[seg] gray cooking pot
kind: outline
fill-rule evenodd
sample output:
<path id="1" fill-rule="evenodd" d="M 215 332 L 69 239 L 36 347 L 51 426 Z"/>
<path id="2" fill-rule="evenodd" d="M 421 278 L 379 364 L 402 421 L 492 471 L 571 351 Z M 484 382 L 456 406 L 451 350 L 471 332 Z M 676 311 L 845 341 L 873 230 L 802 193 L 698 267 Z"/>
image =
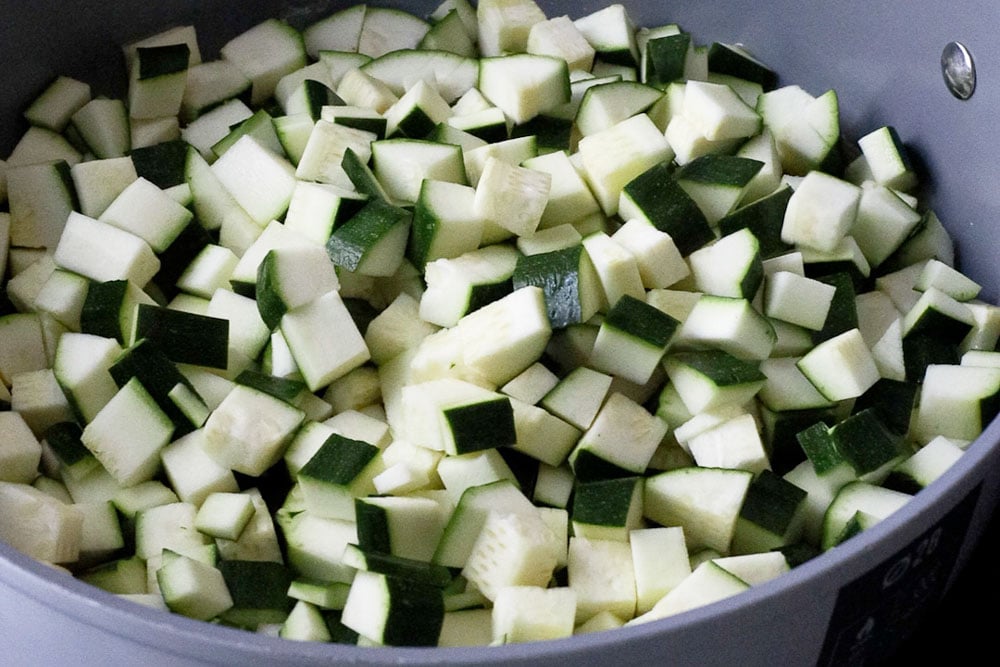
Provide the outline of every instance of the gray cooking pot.
<path id="1" fill-rule="evenodd" d="M 779 579 L 728 600 L 660 622 L 566 640 L 490 649 L 371 649 L 289 642 L 197 622 L 133 605 L 74 580 L 0 545 L 0 662 L 17 665 L 360 664 L 695 664 L 742 665 L 841 664 L 879 659 L 914 629 L 921 612 L 937 605 L 946 587 L 972 554 L 997 503 L 1000 481 L 1000 423 L 994 423 L 944 477 L 883 523 Z M 919 160 L 934 208 L 955 237 L 963 269 L 984 285 L 983 297 L 994 302 L 1000 294 L 1000 275 L 995 260 L 1000 234 L 1000 171 L 995 110 L 1000 108 L 995 30 L 1000 23 L 999 5 L 987 1 L 863 0 L 811 3 L 800 0 L 674 0 L 669 3 L 631 0 L 628 10 L 641 26 L 677 21 L 700 41 L 742 42 L 779 71 L 783 82 L 798 83 L 815 94 L 834 87 L 840 96 L 844 136 L 855 137 L 884 124 L 893 124 Z M 24 128 L 19 111 L 56 73 L 100 82 L 98 92 L 120 91 L 122 60 L 116 45 L 174 24 L 195 22 L 209 55 L 227 38 L 274 13 L 301 22 L 344 4 L 335 0 L 247 1 L 200 0 L 116 1 L 2 0 L 0 31 L 0 155 L 6 155 Z M 979 85 L 970 101 L 960 101 L 946 89 L 939 63 L 943 48 L 955 39 L 968 46 L 979 69 Z M 548 15 L 580 16 L 608 3 L 586 2 L 541 2 Z M 395 5 L 425 14 L 438 3 L 408 0 Z"/>

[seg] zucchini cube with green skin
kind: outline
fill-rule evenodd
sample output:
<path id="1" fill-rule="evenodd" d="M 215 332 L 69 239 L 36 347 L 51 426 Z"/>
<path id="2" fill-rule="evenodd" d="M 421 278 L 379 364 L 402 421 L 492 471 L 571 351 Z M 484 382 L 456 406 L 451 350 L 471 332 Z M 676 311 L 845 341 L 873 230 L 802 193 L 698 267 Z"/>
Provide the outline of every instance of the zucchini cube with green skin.
<path id="1" fill-rule="evenodd" d="M 529 515 L 529 519 L 538 517 L 538 509 L 522 492 L 516 483 L 509 479 L 502 479 L 497 481 L 467 488 L 463 493 L 455 507 L 436 547 L 432 562 L 451 568 L 461 568 L 465 566 L 484 524 L 491 513 Z"/>
<path id="2" fill-rule="evenodd" d="M 229 320 L 185 312 L 141 303 L 137 305 L 134 331 L 130 339 L 148 339 L 156 343 L 171 361 L 222 369 L 226 369 L 228 360 Z"/>
<path id="3" fill-rule="evenodd" d="M 174 435 L 178 437 L 187 433 L 196 426 L 175 401 L 172 396 L 177 396 L 177 385 L 187 386 L 195 394 L 186 398 L 192 400 L 197 397 L 197 393 L 176 366 L 166 355 L 156 342 L 150 339 L 141 339 L 122 353 L 107 370 L 118 387 L 124 387 L 131 379 L 137 379 L 149 393 L 160 408 L 171 420 L 177 430 Z"/>
<path id="4" fill-rule="evenodd" d="M 344 554 L 344 563 L 358 570 L 382 573 L 391 576 L 419 581 L 434 585 L 442 588 L 446 587 L 453 581 L 453 577 L 449 569 L 443 566 L 416 559 L 396 555 L 364 546 L 349 544 Z M 359 499 L 359 506 L 363 501 Z"/>
<path id="5" fill-rule="evenodd" d="M 339 287 L 339 283 L 334 265 L 321 246 L 298 246 L 278 247 L 268 251 L 258 268 L 255 295 L 258 309 L 265 324 L 272 330 L 279 326 L 283 314 Z"/>
<path id="6" fill-rule="evenodd" d="M 222 574 L 232 598 L 232 606 L 220 614 L 220 619 L 226 623 L 246 628 L 256 628 L 262 624 L 281 623 L 286 619 L 295 601 L 286 595 L 293 578 L 292 571 L 282 564 L 274 562 L 232 559 L 219 561 L 218 568 Z"/>
<path id="7" fill-rule="evenodd" d="M 614 4 L 581 17 L 573 21 L 576 27 L 594 47 L 600 59 L 608 63 L 635 66 L 639 63 L 640 57 L 636 37 L 636 26 L 623 5 Z"/>
<path id="8" fill-rule="evenodd" d="M 243 385 L 235 385 L 213 412 L 204 425 L 203 446 L 206 452 L 220 464 L 235 471 L 258 477 L 280 458 L 286 446 L 304 418 L 303 412 L 287 403 L 262 392 Z"/>
<path id="9" fill-rule="evenodd" d="M 582 136 L 595 134 L 635 115 L 649 112 L 652 107 L 663 98 L 663 91 L 651 85 L 634 81 L 613 81 L 589 86 L 583 94 L 574 121 Z"/>
<path id="10" fill-rule="evenodd" d="M 918 401 L 916 419 L 911 436 L 919 443 L 927 443 L 939 435 L 957 440 L 974 441 L 1000 410 L 1000 368 L 932 364 L 927 367 Z"/>
<path id="11" fill-rule="evenodd" d="M 132 378 L 125 384 L 84 429 L 81 440 L 110 474 L 124 487 L 153 478 L 160 465 L 160 450 L 168 444 L 174 432 L 174 424 L 158 406 L 154 399 L 137 378 Z"/>
<path id="12" fill-rule="evenodd" d="M 653 454 L 667 433 L 668 425 L 634 401 L 619 393 L 612 393 L 601 408 L 594 420 L 570 455 L 569 462 L 579 480 L 585 481 L 632 476 L 644 473 Z"/>
<path id="13" fill-rule="evenodd" d="M 428 136 L 438 124 L 446 121 L 452 114 L 451 108 L 441 95 L 424 80 L 420 80 L 414 85 L 393 105 L 384 114 L 387 122 L 386 135 L 390 137 L 397 134 L 409 138 L 422 139 Z"/>
<path id="14" fill-rule="evenodd" d="M 349 271 L 372 276 L 391 276 L 397 271 L 404 257 L 412 216 L 405 210 L 377 199 L 371 201 L 354 216 L 334 230 L 326 244 L 327 252 L 335 265 Z"/>
<path id="15" fill-rule="evenodd" d="M 876 183 L 905 192 L 910 190 L 917 184 L 917 177 L 905 146 L 894 127 L 884 126 L 865 135 L 858 140 L 858 145 L 861 150 L 873 179 Z"/>
<path id="16" fill-rule="evenodd" d="M 678 321 L 656 308 L 628 295 L 623 295 L 611 309 L 601 324 L 590 358 L 590 365 L 597 370 L 619 376 L 638 384 L 643 384 L 649 380 L 668 348 L 679 325 Z"/>
<path id="17" fill-rule="evenodd" d="M 830 90 L 816 98 L 798 86 L 791 85 L 767 91 L 758 97 L 756 109 L 761 116 L 765 125 L 774 135 L 784 171 L 792 175 L 803 176 L 812 170 L 837 171 L 841 158 L 837 145 L 840 137 L 839 102 L 836 91 Z"/>
<path id="18" fill-rule="evenodd" d="M 475 189 L 463 184 L 425 178 L 421 185 L 420 192 L 415 204 L 407 256 L 416 266 L 421 267 L 437 259 L 458 257 L 479 247 L 484 222 L 481 215 L 475 212 Z"/>
<path id="19" fill-rule="evenodd" d="M 541 357 L 552 335 L 552 329 L 547 317 L 543 293 L 539 287 L 526 286 L 463 317 L 453 330 L 459 343 L 458 359 L 463 366 L 489 386 L 501 386 L 515 377 Z"/>
<path id="20" fill-rule="evenodd" d="M 804 504 L 807 492 L 768 470 L 764 470 L 751 482 L 737 522 L 732 543 L 732 553 L 737 554 L 746 554 L 770 551 L 794 543 L 800 539 L 804 525 Z"/>
<path id="21" fill-rule="evenodd" d="M 455 455 L 514 444 L 516 437 L 513 409 L 508 397 L 462 380 L 446 378 L 403 387 L 402 399 L 408 435 L 416 444 Z"/>
<path id="22" fill-rule="evenodd" d="M 358 544 L 362 549 L 397 556 L 403 559 L 427 562 L 432 558 L 445 524 L 445 516 L 439 503 L 429 498 L 410 497 L 355 498 L 355 511 L 358 533 Z"/>
<path id="23" fill-rule="evenodd" d="M 909 494 L 903 493 L 862 481 L 854 481 L 843 486 L 837 493 L 824 516 L 820 548 L 827 550 L 835 546 L 852 533 L 874 525 L 901 508 L 913 497 Z M 850 526 L 853 520 L 857 526 Z M 855 518 L 860 513 L 861 517 Z"/>
<path id="24" fill-rule="evenodd" d="M 511 280 L 520 259 L 515 249 L 506 245 L 491 245 L 471 251 L 454 258 L 444 258 L 432 261 L 425 266 L 424 277 L 426 288 L 420 298 L 420 317 L 425 321 L 441 327 L 453 326 L 465 315 L 478 309 L 511 293 L 513 289 Z"/>
<path id="25" fill-rule="evenodd" d="M 628 541 L 630 532 L 641 527 L 643 514 L 642 505 L 643 484 L 640 477 L 627 477 L 618 479 L 577 482 L 574 489 L 571 514 L 573 535 L 591 539 Z"/>
<path id="26" fill-rule="evenodd" d="M 705 547 L 713 549 L 721 554 L 728 554 L 742 506 L 754 475 L 748 471 L 712 468 L 688 467 L 660 473 L 646 479 L 643 505 L 646 518 L 664 526 L 679 526 L 683 528 L 689 550 Z"/>
<path id="27" fill-rule="evenodd" d="M 618 207 L 620 215 L 627 221 L 637 218 L 648 222 L 660 231 L 669 235 L 682 256 L 688 256 L 694 251 L 715 239 L 715 235 L 700 207 L 673 177 L 669 161 L 651 166 L 628 182 L 621 191 Z"/>
<path id="28" fill-rule="evenodd" d="M 330 435 L 309 461 L 298 472 L 297 479 L 302 490 L 306 509 L 318 517 L 355 521 L 355 498 L 364 496 L 375 491 L 372 480 L 383 468 L 379 449 L 371 444 L 335 434 Z"/>
<path id="29" fill-rule="evenodd" d="M 133 62 L 130 65 L 130 74 L 128 104 L 130 117 L 142 119 L 176 116 L 180 111 L 185 88 L 190 57 L 190 49 L 186 43 L 136 48 Z"/>
<path id="30" fill-rule="evenodd" d="M 514 289 L 529 285 L 540 287 L 544 291 L 547 314 L 553 328 L 560 329 L 570 324 L 586 322 L 597 312 L 601 304 L 599 280 L 589 256 L 581 243 L 568 248 L 531 255 L 523 255 L 517 258 L 517 265 L 513 275 Z"/>
<path id="31" fill-rule="evenodd" d="M 719 239 L 714 243 L 692 252 L 688 259 L 696 290 L 709 295 L 737 298 L 752 299 L 763 281 L 764 276 L 759 242 L 752 232 L 745 228 Z"/>
<path id="32" fill-rule="evenodd" d="M 153 306 L 155 302 L 140 288 L 129 280 L 114 280 L 103 282 L 90 282 L 80 313 L 80 329 L 82 333 L 115 339 L 121 343 L 130 343 L 133 339 L 139 305 Z"/>
<path id="33" fill-rule="evenodd" d="M 753 398 L 766 382 L 766 376 L 760 371 L 758 363 L 742 360 L 721 350 L 700 351 L 671 353 L 664 359 L 664 366 L 670 380 L 688 411 L 694 414 L 710 409 L 727 405 L 741 405 Z"/>
<path id="34" fill-rule="evenodd" d="M 649 38 L 644 42 L 641 67 L 643 81 L 654 86 L 663 87 L 684 77 L 686 62 L 693 46 L 691 35 L 681 31 L 677 25 L 671 25 L 655 31 L 650 31 Z"/>
<path id="35" fill-rule="evenodd" d="M 371 143 L 378 137 L 374 133 L 320 119 L 315 124 L 304 147 L 302 154 L 295 169 L 295 177 L 300 180 L 313 181 L 349 189 L 353 189 L 352 180 L 343 165 L 345 156 L 352 152 L 358 156 L 362 164 L 366 164 L 371 156 Z"/>
<path id="36" fill-rule="evenodd" d="M 696 203 L 703 212 L 708 223 L 712 226 L 735 209 L 751 181 L 762 168 L 764 163 L 752 159 L 733 156 L 709 154 L 698 157 L 685 164 L 675 172 L 674 177 L 678 183 Z"/>
<path id="37" fill-rule="evenodd" d="M 43 443 L 48 455 L 53 455 L 60 465 L 61 474 L 76 479 L 82 479 L 100 466 L 98 461 L 82 442 L 82 427 L 75 422 L 67 421 L 51 425 L 44 432 Z M 18 440 L 27 442 L 26 435 L 34 436 L 21 418 L 20 423 L 11 417 L 0 416 L 0 421 L 4 422 L 4 432 L 10 434 L 11 440 L 6 444 L 13 451 Z M 21 481 L 29 484 L 37 474 L 38 462 L 30 469 L 25 466 L 22 471 L 29 470 L 30 474 L 22 472 L 22 476 L 30 479 L 16 479 L 17 465 L 5 463 L 5 481 Z M 22 445 L 21 456 L 28 455 L 31 448 Z M 13 412 L 4 414 L 17 415 Z M 19 433 L 22 429 L 27 432 Z"/>
<path id="38" fill-rule="evenodd" d="M 926 487 L 943 474 L 958 461 L 964 450 L 953 440 L 939 435 L 922 447 L 916 452 L 894 466 L 884 483 L 886 487 L 908 493 L 915 493 Z"/>
<path id="39" fill-rule="evenodd" d="M 765 91 L 773 89 L 777 82 L 777 75 L 771 68 L 761 62 L 739 45 L 727 44 L 714 41 L 709 47 L 708 56 L 708 65 L 711 72 L 726 74 L 757 83 L 763 87 Z"/>
<path id="40" fill-rule="evenodd" d="M 888 469 L 900 461 L 904 455 L 902 439 L 888 429 L 879 417 L 874 408 L 868 408 L 855 413 L 831 427 L 830 432 L 838 452 L 853 468 L 859 477 L 868 481 L 880 482 L 888 472 Z"/>
<path id="41" fill-rule="evenodd" d="M 580 140 L 578 150 L 585 178 L 592 189 L 606 215 L 618 214 L 620 196 L 627 185 L 649 169 L 662 163 L 668 163 L 675 155 L 663 134 L 646 114 L 639 114 Z M 671 234 L 680 247 L 680 235 L 655 223 L 657 227 Z"/>
<path id="42" fill-rule="evenodd" d="M 404 646 L 437 646 L 445 611 L 443 591 L 431 584 L 374 572 L 359 571 L 355 576 L 340 620 L 345 626 L 378 645 Z"/>

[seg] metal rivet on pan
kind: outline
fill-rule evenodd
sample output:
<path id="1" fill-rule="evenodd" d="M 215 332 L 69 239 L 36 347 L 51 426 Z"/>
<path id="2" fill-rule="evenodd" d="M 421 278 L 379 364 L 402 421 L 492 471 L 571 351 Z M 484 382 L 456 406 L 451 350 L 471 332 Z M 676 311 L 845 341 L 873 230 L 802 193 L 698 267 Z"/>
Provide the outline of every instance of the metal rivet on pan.
<path id="1" fill-rule="evenodd" d="M 957 41 L 953 41 L 946 45 L 941 56 L 941 64 L 943 76 L 946 84 L 951 93 L 960 100 L 968 100 L 972 95 L 976 86 L 976 76 L 974 63 L 970 52 L 964 45 Z"/>

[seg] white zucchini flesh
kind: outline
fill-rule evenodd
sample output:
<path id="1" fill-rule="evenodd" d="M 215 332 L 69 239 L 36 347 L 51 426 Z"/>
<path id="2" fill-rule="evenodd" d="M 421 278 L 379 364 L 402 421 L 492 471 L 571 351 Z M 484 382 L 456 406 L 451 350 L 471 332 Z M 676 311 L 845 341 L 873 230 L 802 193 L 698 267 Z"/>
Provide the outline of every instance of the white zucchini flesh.
<path id="1" fill-rule="evenodd" d="M 621 4 L 579 18 L 547 17 L 535 0 L 445 0 L 429 21 L 394 9 L 355 5 L 299 31 L 271 18 L 225 44 L 219 61 L 202 63 L 194 28 L 181 27 L 126 47 L 130 89 L 124 98 L 93 98 L 87 84 L 61 76 L 26 110 L 31 127 L 0 166 L 0 272 L 8 298 L 0 318 L 0 483 L 0 536 L 39 559 L 78 570 L 108 561 L 125 542 L 115 512 L 135 521 L 140 582 L 127 594 L 151 594 L 159 607 L 225 624 L 230 601 L 218 560 L 286 560 L 297 580 L 287 618 L 261 629 L 290 639 L 331 640 L 323 609 L 344 607 L 343 622 L 366 644 L 484 644 L 547 639 L 652 620 L 714 601 L 779 575 L 788 567 L 780 552 L 746 554 L 741 511 L 753 475 L 770 475 L 769 440 L 785 414 L 814 410 L 825 419 L 893 383 L 921 382 L 907 438 L 921 448 L 856 476 L 850 463 L 818 475 L 810 462 L 783 473 L 784 481 L 809 492 L 785 530 L 758 527 L 768 537 L 829 546 L 887 516 L 909 499 L 892 485 L 924 487 L 942 474 L 995 415 L 1000 382 L 992 351 L 1000 334 L 1000 308 L 978 301 L 982 285 L 954 269 L 954 249 L 940 222 L 915 195 L 916 176 L 894 127 L 879 128 L 857 142 L 862 155 L 844 169 L 833 160 L 840 137 L 838 98 L 709 71 L 710 49 L 686 49 L 682 80 L 651 85 L 650 43 L 681 32 L 676 25 L 637 30 Z M 156 388 L 153 375 L 123 377 L 122 342 L 88 331 L 87 294 L 110 281 L 127 281 L 127 305 L 112 319 L 126 345 L 135 337 L 131 324 L 154 303 L 228 323 L 226 369 L 171 363 L 171 386 Z M 394 557 L 464 572 L 443 591 L 369 569 L 358 542 L 377 541 Z M 191 146 L 161 186 L 132 150 L 179 139 Z M 365 456 L 349 480 L 320 469 L 321 452 L 350 439 Z M 913 355 L 936 317 L 954 342 L 914 378 Z M 276 466 L 289 476 L 285 503 L 272 514 L 258 489 L 239 490 Z M 830 265 L 876 287 L 855 297 L 856 326 L 841 288 L 816 277 Z M 79 421 L 79 462 L 44 437 L 49 424 Z M 559 322 L 555 280 L 570 282 L 580 317 Z M 576 501 L 594 488 L 619 490 L 595 518 Z M 780 189 L 788 206 L 758 221 L 745 210 Z M 522 258 L 539 258 L 544 285 L 518 283 Z M 392 225 L 350 224 L 368 206 L 384 211 Z M 493 253 L 502 258 L 462 273 L 443 268 Z M 699 167 L 742 164 L 739 178 Z M 415 604 L 426 612 L 415 625 L 399 608 Z M 522 465 L 539 480 L 521 490 Z M 568 586 L 552 576 L 567 567 Z"/>

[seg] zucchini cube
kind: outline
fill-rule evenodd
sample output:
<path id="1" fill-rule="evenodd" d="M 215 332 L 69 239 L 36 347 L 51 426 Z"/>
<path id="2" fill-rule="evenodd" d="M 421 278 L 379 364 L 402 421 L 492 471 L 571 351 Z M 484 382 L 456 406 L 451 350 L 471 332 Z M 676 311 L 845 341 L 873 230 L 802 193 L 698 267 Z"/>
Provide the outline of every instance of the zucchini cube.
<path id="1" fill-rule="evenodd" d="M 304 419 L 304 413 L 287 403 L 262 392 L 243 385 L 235 385 L 212 413 L 204 425 L 203 445 L 206 452 L 221 465 L 248 475 L 259 476 L 280 459 L 285 447 Z M 262 423 L 268 424 L 268 429 L 259 428 Z"/>
<path id="2" fill-rule="evenodd" d="M 514 289 L 530 285 L 540 287 L 543 291 L 549 320 L 553 328 L 560 329 L 570 324 L 586 322 L 597 312 L 601 304 L 599 279 L 588 254 L 580 243 L 568 248 L 518 257 L 513 277 Z"/>
<path id="3" fill-rule="evenodd" d="M 651 610 L 658 600 L 675 587 L 691 573 L 691 566 L 685 541 L 683 529 L 679 527 L 654 527 L 632 530 L 629 534 L 636 588 L 636 612 L 639 616 Z"/>
<path id="4" fill-rule="evenodd" d="M 373 479 L 383 468 L 380 450 L 371 444 L 334 433 L 329 436 L 308 462 L 299 469 L 297 479 L 302 491 L 305 508 L 318 517 L 355 521 L 355 499 L 374 492 Z"/>
<path id="5" fill-rule="evenodd" d="M 492 448 L 512 445 L 517 440 L 512 405 L 508 397 L 462 380 L 446 378 L 403 387 L 402 399 L 407 425 L 406 431 L 415 444 L 457 455 Z"/>
<path id="6" fill-rule="evenodd" d="M 573 535 L 589 539 L 628 541 L 630 532 L 641 527 L 643 514 L 642 503 L 643 485 L 640 477 L 628 477 L 618 479 L 577 482 L 574 489 L 571 513 Z"/>
<path id="7" fill-rule="evenodd" d="M 851 228 L 857 217 L 862 191 L 859 187 L 820 171 L 811 171 L 796 188 L 788 203 L 782 227 L 781 240 L 786 243 L 804 246 L 823 252 L 832 252 Z"/>
<path id="8" fill-rule="evenodd" d="M 420 318 L 435 325 L 444 327 L 453 326 L 465 315 L 505 296 L 513 291 L 512 279 L 519 261 L 517 253 L 511 246 L 494 245 L 470 251 L 452 259 L 443 258 L 427 263 L 424 273 L 426 289 L 420 297 Z"/>
<path id="9" fill-rule="evenodd" d="M 567 566 L 569 586 L 576 594 L 576 624 L 585 623 L 597 614 L 607 610 L 624 619 L 630 619 L 635 615 L 636 601 L 635 575 L 630 543 L 626 541 L 590 539 L 574 535 L 569 541 L 568 562 Z"/>
<path id="10" fill-rule="evenodd" d="M 858 140 L 858 145 L 861 150 L 873 179 L 878 184 L 905 192 L 910 190 L 917 184 L 917 177 L 905 146 L 894 127 L 884 126 L 865 135 Z"/>
<path id="11" fill-rule="evenodd" d="M 768 470 L 764 470 L 750 484 L 736 525 L 732 546 L 733 554 L 748 554 L 769 551 L 797 542 L 801 536 L 805 520 L 804 505 L 807 492 Z"/>
<path id="12" fill-rule="evenodd" d="M 615 304 L 601 323 L 589 362 L 594 369 L 616 375 L 639 384 L 647 383 L 667 350 L 679 325 L 678 321 L 651 305 L 625 294 Z"/>
<path id="13" fill-rule="evenodd" d="M 229 624 L 250 629 L 256 628 L 264 624 L 277 624 L 285 621 L 294 604 L 294 600 L 286 595 L 293 578 L 292 571 L 281 563 L 276 562 L 232 559 L 219 561 L 218 568 L 232 597 L 232 606 L 220 613 L 220 619 Z"/>
<path id="14" fill-rule="evenodd" d="M 834 402 L 860 396 L 880 379 L 880 374 L 870 351 L 856 327 L 819 344 L 798 361 L 798 367 L 823 395 Z"/>
<path id="15" fill-rule="evenodd" d="M 760 371 L 758 363 L 742 360 L 722 350 L 707 350 L 694 352 L 672 353 L 665 358 L 664 366 L 671 381 L 688 411 L 692 414 L 727 405 L 742 405 L 751 399 L 764 385 L 767 377 Z"/>
<path id="16" fill-rule="evenodd" d="M 580 140 L 578 148 L 585 178 L 592 189 L 606 216 L 618 213 L 620 196 L 626 186 L 649 169 L 662 163 L 669 163 L 675 154 L 663 134 L 646 114 L 639 114 Z M 671 229 L 664 229 L 677 241 L 680 247 L 679 235 L 675 235 Z"/>
<path id="17" fill-rule="evenodd" d="M 215 618 L 233 606 L 233 600 L 221 571 L 217 568 L 184 555 L 167 550 L 164 552 L 163 563 L 156 572 L 156 578 L 162 597 L 168 608 L 172 611 L 194 619 L 207 621 Z"/>
<path id="18" fill-rule="evenodd" d="M 918 401 L 916 420 L 913 427 L 912 436 L 917 442 L 925 444 L 939 435 L 962 441 L 971 441 L 976 439 L 982 431 L 996 415 L 1000 406 L 1000 368 L 932 364 L 927 367 Z"/>
<path id="19" fill-rule="evenodd" d="M 764 164 L 757 160 L 736 156 L 716 154 L 710 154 L 697 157 L 680 167 L 674 174 L 676 181 L 698 205 L 710 225 L 714 225 L 727 214 L 734 210 L 743 197 L 749 185 L 762 168 Z"/>
<path id="20" fill-rule="evenodd" d="M 160 452 L 170 441 L 174 432 L 174 424 L 159 407 L 154 399 L 137 378 L 132 378 L 125 384 L 84 429 L 81 440 L 110 474 L 123 486 L 129 486 L 152 478 L 160 467 Z"/>
<path id="21" fill-rule="evenodd" d="M 705 294 L 735 298 L 753 299 L 763 281 L 764 275 L 759 242 L 750 230 L 744 228 L 720 239 L 714 243 L 692 252 L 688 258 L 695 289 Z"/>
<path id="22" fill-rule="evenodd" d="M 445 516 L 439 503 L 429 498 L 413 497 L 386 497 L 364 498 L 355 498 L 355 512 L 358 534 L 358 544 L 361 549 L 418 561 L 428 562 L 432 558 L 445 524 Z"/>
<path id="23" fill-rule="evenodd" d="M 601 408 L 594 420 L 570 455 L 569 462 L 579 480 L 586 481 L 630 476 L 644 473 L 653 454 L 667 433 L 668 425 L 634 401 L 620 393 L 612 393 Z"/>
<path id="24" fill-rule="evenodd" d="M 508 586 L 500 590 L 494 603 L 492 615 L 492 638 L 505 643 L 518 643 L 570 637 L 573 633 L 576 615 L 576 591 L 566 587 Z"/>
<path id="25" fill-rule="evenodd" d="M 687 467 L 657 474 L 646 479 L 643 505 L 645 517 L 663 526 L 681 526 L 690 551 L 707 546 L 721 554 L 728 554 L 742 506 L 754 475 L 748 471 L 711 468 Z"/>
<path id="26" fill-rule="evenodd" d="M 280 246 L 269 250 L 258 267 L 255 296 L 262 320 L 272 330 L 278 327 L 282 316 L 288 311 L 303 305 L 338 287 L 339 283 L 334 266 L 328 255 L 320 246 Z"/>
<path id="27" fill-rule="evenodd" d="M 359 571 L 355 576 L 345 603 L 341 620 L 342 624 L 378 645 L 421 646 L 437 646 L 444 617 L 444 599 L 442 590 L 434 585 L 375 572 Z"/>

